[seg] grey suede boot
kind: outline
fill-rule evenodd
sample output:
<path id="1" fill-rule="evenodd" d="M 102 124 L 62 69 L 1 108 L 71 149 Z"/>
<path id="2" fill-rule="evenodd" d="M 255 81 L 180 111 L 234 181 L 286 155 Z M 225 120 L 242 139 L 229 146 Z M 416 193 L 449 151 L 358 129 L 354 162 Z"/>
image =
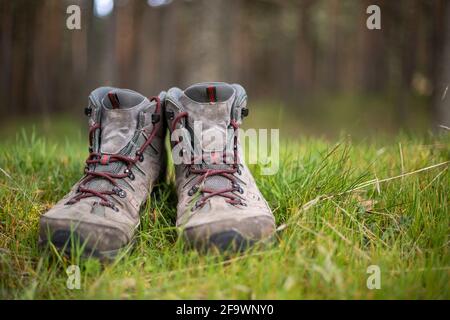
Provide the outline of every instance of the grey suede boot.
<path id="1" fill-rule="evenodd" d="M 164 92 L 150 100 L 138 93 L 130 90 L 107 87 L 102 87 L 93 91 L 89 97 L 89 105 L 86 109 L 86 114 L 89 118 L 90 155 L 86 161 L 85 174 L 80 181 L 75 184 L 71 191 L 50 210 L 41 217 L 39 237 L 41 245 L 51 241 L 56 247 L 71 251 L 76 244 L 84 248 L 83 254 L 107 258 L 112 258 L 121 249 L 127 246 L 131 241 L 140 221 L 139 211 L 141 206 L 148 196 L 157 180 L 165 170 L 165 159 L 164 144 L 165 128 L 162 116 L 162 106 L 165 96 Z"/>
<path id="2" fill-rule="evenodd" d="M 169 90 L 166 97 L 166 117 L 171 134 L 172 148 L 172 155 L 175 165 L 178 200 L 177 215 L 177 226 L 180 227 L 186 240 L 198 248 L 208 248 L 215 247 L 222 251 L 227 249 L 238 250 L 258 241 L 271 238 L 275 230 L 275 221 L 270 208 L 258 189 L 248 167 L 241 161 L 242 153 L 237 132 L 243 117 L 248 114 L 246 92 L 240 85 L 221 83 L 199 83 L 183 91 L 175 87 Z"/>

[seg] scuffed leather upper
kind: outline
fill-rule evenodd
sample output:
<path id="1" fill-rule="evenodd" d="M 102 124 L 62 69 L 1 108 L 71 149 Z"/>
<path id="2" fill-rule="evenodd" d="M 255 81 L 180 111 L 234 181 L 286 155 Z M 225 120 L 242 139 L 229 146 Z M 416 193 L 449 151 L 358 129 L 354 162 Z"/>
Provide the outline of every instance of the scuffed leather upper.
<path id="1" fill-rule="evenodd" d="M 239 126 L 242 122 L 242 109 L 246 107 L 247 97 L 244 89 L 239 84 L 213 83 L 196 84 L 183 91 L 178 88 L 172 88 L 167 92 L 166 101 L 166 119 L 170 129 L 188 128 L 192 135 L 195 121 L 201 121 L 202 127 L 201 136 L 208 136 L 208 131 L 212 130 L 220 134 L 228 134 L 224 140 L 228 147 L 216 145 L 214 141 L 195 136 L 192 140 L 192 146 L 197 144 L 204 153 L 204 158 L 209 159 L 211 151 L 221 151 L 232 159 L 233 144 L 235 132 L 231 123 L 233 119 Z M 238 143 L 238 160 L 239 172 L 233 174 L 242 188 L 242 193 L 237 191 L 231 193 L 242 200 L 242 204 L 233 204 L 227 203 L 227 198 L 216 196 L 210 197 L 202 207 L 196 208 L 194 203 L 201 195 L 197 194 L 193 196 L 189 194 L 189 190 L 198 182 L 196 174 L 189 174 L 189 164 L 185 163 L 175 166 L 178 199 L 177 214 L 177 226 L 187 228 L 228 220 L 241 221 L 247 218 L 264 216 L 270 219 L 274 219 L 270 209 L 257 187 L 255 181 L 246 165 L 242 161 L 242 151 Z M 201 187 L 217 189 L 231 186 L 232 182 L 222 177 L 216 175 L 207 178 L 203 181 Z M 208 102 L 207 97 L 202 96 L 202 90 L 209 86 L 216 86 L 217 102 Z M 196 167 L 217 169 L 224 168 L 230 168 L 229 164 L 215 165 L 210 162 Z M 175 118 L 182 112 L 187 112 L 188 116 L 184 118 L 173 128 Z M 176 147 L 177 136 L 172 133 L 172 147 Z"/>
<path id="2" fill-rule="evenodd" d="M 100 199 L 94 196 L 82 199 L 72 204 L 68 204 L 69 200 L 79 195 L 78 188 L 86 176 L 76 183 L 68 194 L 62 199 L 50 210 L 41 217 L 41 234 L 49 231 L 53 232 L 76 227 L 81 236 L 92 245 L 96 245 L 99 250 L 109 250 L 121 247 L 130 241 L 139 222 L 139 210 L 162 171 L 165 164 L 164 139 L 164 127 L 162 117 L 158 123 L 152 123 L 152 116 L 155 112 L 156 104 L 138 93 L 130 90 L 107 87 L 102 87 L 93 91 L 89 96 L 90 126 L 100 123 L 100 128 L 93 132 L 92 147 L 90 151 L 108 155 L 118 154 L 132 157 L 148 137 L 154 126 L 158 126 L 156 134 L 151 143 L 145 150 L 143 161 L 135 163 L 131 170 L 134 176 L 134 180 L 129 177 L 115 180 L 126 195 L 122 198 L 118 195 L 107 196 L 109 200 L 117 207 L 117 211 L 99 204 Z M 127 165 L 121 162 L 115 162 L 107 164 L 100 164 L 90 165 L 88 169 L 98 172 L 123 173 Z M 96 178 L 86 184 L 89 188 L 97 190 L 111 190 L 114 186 L 105 178 Z M 106 93 L 116 93 L 120 101 L 120 108 L 113 109 Z M 165 93 L 161 93 L 159 98 L 164 101 Z"/>

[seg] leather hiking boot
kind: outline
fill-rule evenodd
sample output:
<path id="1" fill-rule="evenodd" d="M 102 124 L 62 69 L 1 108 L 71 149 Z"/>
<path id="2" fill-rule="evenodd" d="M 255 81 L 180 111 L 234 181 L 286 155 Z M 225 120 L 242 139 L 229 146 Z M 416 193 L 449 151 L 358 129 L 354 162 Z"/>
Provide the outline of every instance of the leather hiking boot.
<path id="1" fill-rule="evenodd" d="M 243 118 L 248 114 L 246 92 L 240 85 L 223 83 L 198 83 L 183 91 L 178 88 L 173 88 L 168 91 L 166 97 L 166 118 L 171 135 L 172 153 L 175 169 L 178 200 L 177 213 L 177 224 L 188 243 L 200 249 L 216 248 L 220 251 L 237 251 L 243 249 L 256 242 L 270 238 L 274 234 L 275 228 L 274 217 L 267 203 L 261 194 L 248 168 L 242 160 L 238 131 Z"/>
<path id="2" fill-rule="evenodd" d="M 162 104 L 165 96 L 164 92 L 150 100 L 134 91 L 109 87 L 100 87 L 92 92 L 89 97 L 89 106 L 84 110 L 89 119 L 89 155 L 86 161 L 85 174 L 73 187 L 70 192 L 51 209 L 41 217 L 39 236 L 41 246 L 50 241 L 57 247 L 69 252 L 78 244 L 83 249 L 83 254 L 102 258 L 113 258 L 119 250 L 126 247 L 131 241 L 140 221 L 139 211 L 141 206 L 147 198 L 157 180 L 164 171 L 165 167 L 164 137 L 165 129 L 162 117 Z"/>

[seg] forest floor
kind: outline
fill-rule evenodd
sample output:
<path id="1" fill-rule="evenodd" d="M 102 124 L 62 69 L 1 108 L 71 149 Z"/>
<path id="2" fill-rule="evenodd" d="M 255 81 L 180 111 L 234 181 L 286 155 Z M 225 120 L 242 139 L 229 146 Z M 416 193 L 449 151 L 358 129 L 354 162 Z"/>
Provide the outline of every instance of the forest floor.
<path id="1" fill-rule="evenodd" d="M 371 299 L 450 299 L 449 212 L 450 178 L 449 171 L 450 134 L 415 137 L 402 135 L 397 138 L 356 142 L 346 135 L 338 143 L 316 138 L 300 138 L 296 141 L 282 139 L 280 168 L 277 174 L 263 177 L 258 166 L 251 167 L 260 188 L 274 212 L 278 228 L 275 243 L 267 247 L 251 249 L 243 253 L 225 256 L 213 253 L 203 254 L 185 248 L 174 227 L 176 204 L 173 170 L 166 182 L 155 189 L 142 213 L 141 223 L 133 249 L 118 256 L 114 262 L 104 264 L 94 259 L 81 259 L 75 256 L 66 257 L 55 251 L 41 251 L 37 245 L 39 218 L 80 178 L 87 154 L 86 137 L 74 128 L 74 134 L 66 136 L 56 133 L 49 137 L 29 130 L 19 132 L 15 138 L 0 141 L 0 299 L 13 299 L 133 298 L 142 299 Z M 68 290 L 66 269 L 71 265 L 79 265 L 81 273 L 81 286 L 79 290 Z M 380 289 L 369 289 L 367 283 L 369 276 L 368 269 L 380 271 Z M 69 132 L 74 125 L 63 124 L 61 132 Z"/>

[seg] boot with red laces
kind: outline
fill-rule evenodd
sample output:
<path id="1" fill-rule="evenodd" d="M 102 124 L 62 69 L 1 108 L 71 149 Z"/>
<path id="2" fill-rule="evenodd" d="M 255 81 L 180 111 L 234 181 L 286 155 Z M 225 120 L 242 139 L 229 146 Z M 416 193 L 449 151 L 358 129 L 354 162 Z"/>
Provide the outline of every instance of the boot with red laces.
<path id="1" fill-rule="evenodd" d="M 175 87 L 168 91 L 166 97 L 166 117 L 171 134 L 172 148 L 172 155 L 175 165 L 178 200 L 177 215 L 177 224 L 188 243 L 200 249 L 215 247 L 221 251 L 242 249 L 259 241 L 271 238 L 275 230 L 275 220 L 270 208 L 259 190 L 251 173 L 243 161 L 238 134 L 238 130 L 243 119 L 248 113 L 246 92 L 239 84 L 215 83 L 197 83 L 183 91 Z"/>
<path id="2" fill-rule="evenodd" d="M 158 179 L 164 171 L 165 163 L 164 143 L 165 129 L 162 117 L 162 106 L 165 93 L 149 99 L 134 91 L 109 87 L 100 87 L 92 92 L 89 97 L 89 104 L 85 111 L 89 119 L 89 149 L 90 153 L 86 161 L 85 174 L 73 187 L 68 194 L 51 209 L 41 217 L 39 237 L 41 245 L 51 241 L 56 247 L 70 251 L 76 245 L 82 246 L 84 254 L 105 258 L 112 258 L 122 249 L 127 247 L 132 240 L 140 221 L 140 208 L 147 198 Z"/>

